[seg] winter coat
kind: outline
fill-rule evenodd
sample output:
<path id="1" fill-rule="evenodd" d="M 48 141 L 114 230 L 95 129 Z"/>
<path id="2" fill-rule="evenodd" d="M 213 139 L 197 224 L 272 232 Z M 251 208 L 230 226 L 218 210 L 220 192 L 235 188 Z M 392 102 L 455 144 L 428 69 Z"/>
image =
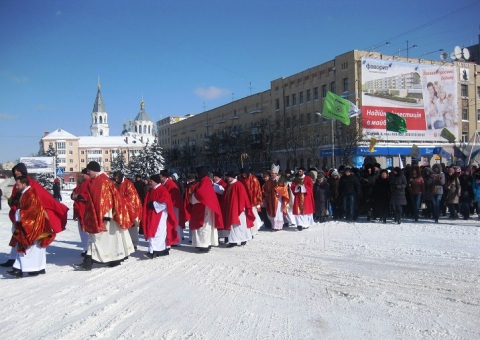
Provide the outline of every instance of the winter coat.
<path id="1" fill-rule="evenodd" d="M 373 187 L 372 192 L 373 207 L 375 211 L 376 211 L 378 215 L 383 216 L 387 214 L 390 210 L 391 193 L 390 186 L 390 180 L 388 177 L 384 179 L 380 177 L 378 177 Z"/>
<path id="2" fill-rule="evenodd" d="M 461 174 L 459 178 L 461 190 L 460 202 L 463 203 L 470 203 L 473 199 L 474 194 L 473 191 L 473 176 L 465 174 Z"/>
<path id="3" fill-rule="evenodd" d="M 354 195 L 358 200 L 361 196 L 361 189 L 360 182 L 357 176 L 353 174 L 349 174 L 351 175 L 342 175 L 339 182 L 339 191 L 340 195 L 344 196 L 349 195 Z"/>
<path id="4" fill-rule="evenodd" d="M 476 177 L 473 182 L 473 186 L 474 198 L 475 201 L 480 202 L 480 177 Z"/>
<path id="5" fill-rule="evenodd" d="M 410 178 L 408 187 L 410 196 L 411 195 L 416 195 L 421 193 L 423 195 L 425 191 L 425 186 L 424 182 L 423 177 L 419 176 L 416 177 L 412 177 Z"/>
<path id="6" fill-rule="evenodd" d="M 460 182 L 456 173 L 452 175 L 449 175 L 445 187 L 446 203 L 449 204 L 458 204 L 459 202 L 459 198 L 461 193 L 461 189 Z"/>
<path id="7" fill-rule="evenodd" d="M 431 172 L 425 174 L 424 179 L 425 188 L 425 192 L 423 197 L 425 201 L 431 201 L 432 199 L 432 193 L 434 192 L 435 188 L 434 181 Z"/>
<path id="8" fill-rule="evenodd" d="M 443 173 L 441 168 L 439 164 L 434 164 L 432 167 L 433 172 L 432 177 L 434 181 L 434 188 L 432 192 L 433 195 L 443 195 L 443 188 L 445 184 L 445 174 Z"/>
<path id="9" fill-rule="evenodd" d="M 315 216 L 326 216 L 326 212 L 328 200 L 330 199 L 330 187 L 326 180 L 323 180 L 322 184 L 317 181 L 315 183 L 313 188 L 313 192 L 315 205 Z"/>
<path id="10" fill-rule="evenodd" d="M 393 174 L 390 178 L 391 201 L 392 204 L 397 205 L 406 205 L 407 203 L 405 190 L 407 186 L 407 181 L 405 176 L 401 173 L 397 174 Z"/>

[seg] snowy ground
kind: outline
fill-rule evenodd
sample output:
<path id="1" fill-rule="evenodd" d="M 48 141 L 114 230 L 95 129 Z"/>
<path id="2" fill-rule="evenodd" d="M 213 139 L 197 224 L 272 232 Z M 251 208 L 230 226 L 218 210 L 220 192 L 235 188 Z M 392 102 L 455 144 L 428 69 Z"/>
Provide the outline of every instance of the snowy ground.
<path id="1" fill-rule="evenodd" d="M 478 221 L 450 221 L 444 218 L 438 223 L 405 221 L 402 225 L 359 222 L 352 224 L 331 221 L 300 232 L 290 229 L 276 233 L 262 231 L 247 246 L 228 249 L 221 246 L 206 254 L 199 254 L 187 244 L 172 251 L 170 256 L 149 260 L 142 258 L 147 244 L 143 241 L 138 251 L 118 268 L 95 267 L 91 272 L 74 272 L 71 264 L 81 262 L 76 222 L 69 220 L 67 228 L 47 250 L 47 275 L 12 280 L 0 268 L 0 328 L 4 337 L 11 339 L 236 339 L 480 339 L 480 230 Z M 6 261 L 10 231 L 6 203 L 5 199 L 0 214 L 0 262 Z M 63 192 L 67 205 L 71 206 L 68 192 Z"/>

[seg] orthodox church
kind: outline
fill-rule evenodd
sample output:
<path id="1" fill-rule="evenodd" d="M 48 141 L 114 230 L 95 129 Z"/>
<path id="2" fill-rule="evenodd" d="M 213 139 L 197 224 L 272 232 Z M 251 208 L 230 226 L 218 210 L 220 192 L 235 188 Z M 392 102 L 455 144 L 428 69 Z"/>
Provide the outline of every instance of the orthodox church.
<path id="1" fill-rule="evenodd" d="M 155 123 L 150 118 L 146 111 L 143 96 L 140 105 L 140 110 L 134 119 L 129 121 L 128 130 L 125 122 L 123 125 L 123 130 L 120 136 L 110 136 L 110 129 L 107 111 L 102 96 L 100 82 L 97 83 L 97 93 L 91 114 L 90 136 L 76 136 L 60 128 L 50 132 L 45 132 L 43 137 L 40 142 L 40 149 L 44 151 L 48 150 L 51 144 L 55 149 L 57 154 L 57 168 L 64 169 L 64 178 L 65 182 L 76 182 L 76 176 L 91 161 L 96 161 L 101 164 L 103 170 L 109 173 L 112 160 L 117 156 L 119 152 L 122 152 L 126 163 L 128 164 L 130 158 L 136 154 L 148 144 L 152 144 L 156 138 Z"/>

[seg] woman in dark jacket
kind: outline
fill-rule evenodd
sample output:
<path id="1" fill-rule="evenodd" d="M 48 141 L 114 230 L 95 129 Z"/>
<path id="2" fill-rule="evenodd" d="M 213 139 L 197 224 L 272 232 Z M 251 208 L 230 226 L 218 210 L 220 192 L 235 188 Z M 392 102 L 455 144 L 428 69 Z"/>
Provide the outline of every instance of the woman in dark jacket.
<path id="1" fill-rule="evenodd" d="M 401 218 L 403 210 L 403 206 L 407 204 L 406 195 L 405 190 L 407 186 L 407 181 L 405 176 L 402 171 L 398 166 L 393 169 L 393 173 L 390 178 L 391 200 L 393 210 L 394 214 L 395 222 L 399 224 L 401 223 Z"/>
<path id="2" fill-rule="evenodd" d="M 313 191 L 315 206 L 314 221 L 322 223 L 324 222 L 327 215 L 328 203 L 330 196 L 330 186 L 327 181 L 323 172 L 319 172 L 316 179 L 314 186 Z"/>
<path id="3" fill-rule="evenodd" d="M 435 186 L 434 181 L 432 174 L 432 169 L 428 167 L 426 167 L 423 171 L 423 176 L 425 188 L 424 198 L 423 199 L 426 205 L 426 208 L 423 212 L 423 217 L 428 218 L 432 218 L 433 216 L 433 207 L 432 194 L 433 194 L 435 190 Z"/>
<path id="4" fill-rule="evenodd" d="M 391 198 L 390 189 L 390 180 L 388 176 L 388 170 L 384 169 L 380 171 L 379 177 L 376 180 L 372 190 L 372 197 L 373 201 L 374 215 L 380 217 L 384 224 L 386 223 L 386 219 L 390 212 L 390 202 Z"/>

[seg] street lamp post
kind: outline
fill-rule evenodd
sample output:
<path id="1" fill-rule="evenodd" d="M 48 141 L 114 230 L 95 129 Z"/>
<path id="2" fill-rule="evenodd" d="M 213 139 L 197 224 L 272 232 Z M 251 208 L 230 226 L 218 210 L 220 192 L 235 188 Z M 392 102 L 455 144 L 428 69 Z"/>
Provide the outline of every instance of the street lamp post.
<path id="1" fill-rule="evenodd" d="M 419 47 L 415 44 L 410 47 L 409 45 L 409 41 L 407 39 L 406 44 L 407 42 L 407 47 L 404 49 L 399 49 L 398 51 L 398 55 L 400 55 L 400 51 L 401 52 L 406 50 L 407 52 L 407 62 L 409 59 L 409 50 L 410 48 L 414 48 Z"/>

